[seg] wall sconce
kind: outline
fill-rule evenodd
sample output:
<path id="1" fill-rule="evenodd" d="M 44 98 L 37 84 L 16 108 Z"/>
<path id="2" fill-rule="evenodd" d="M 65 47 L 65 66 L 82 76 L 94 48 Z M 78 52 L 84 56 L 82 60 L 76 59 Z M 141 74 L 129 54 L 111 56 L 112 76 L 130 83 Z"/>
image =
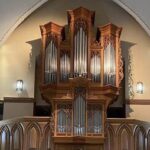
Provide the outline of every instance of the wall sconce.
<path id="1" fill-rule="evenodd" d="M 136 92 L 140 94 L 143 94 L 144 87 L 142 82 L 137 82 L 136 88 Z"/>
<path id="2" fill-rule="evenodd" d="M 16 83 L 16 90 L 19 94 L 20 93 L 23 91 L 23 80 L 17 80 Z"/>

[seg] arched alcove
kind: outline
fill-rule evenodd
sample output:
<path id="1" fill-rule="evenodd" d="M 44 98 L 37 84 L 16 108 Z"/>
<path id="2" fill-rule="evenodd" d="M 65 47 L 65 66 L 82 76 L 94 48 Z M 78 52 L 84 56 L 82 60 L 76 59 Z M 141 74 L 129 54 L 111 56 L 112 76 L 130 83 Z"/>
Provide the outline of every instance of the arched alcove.
<path id="1" fill-rule="evenodd" d="M 14 124 L 11 130 L 12 138 L 12 150 L 16 150 L 17 149 L 22 150 L 23 149 L 22 145 L 23 147 L 24 133 L 24 129 L 22 125 L 23 124 L 18 123 L 20 124 L 16 123 L 18 124 Z"/>
<path id="2" fill-rule="evenodd" d="M 35 123 L 32 122 L 30 123 L 29 124 L 26 128 L 26 141 L 27 149 L 30 149 L 28 150 L 33 149 L 39 149 L 40 145 L 39 145 L 42 132 L 41 131 L 39 124 L 34 122 Z"/>
<path id="3" fill-rule="evenodd" d="M 0 130 L 0 149 L 3 150 L 8 150 L 10 147 L 10 131 L 8 127 L 7 126 L 3 126 Z"/>
<path id="4" fill-rule="evenodd" d="M 106 130 L 106 135 L 105 148 L 106 150 L 110 150 L 114 149 L 114 144 L 115 140 L 114 142 L 115 133 L 113 127 L 111 125 L 107 125 Z"/>
<path id="5" fill-rule="evenodd" d="M 118 128 L 117 135 L 118 145 L 118 149 L 121 150 L 127 149 L 128 150 L 132 150 L 131 147 L 131 140 L 132 134 L 131 129 L 128 125 L 124 124 L 123 124 Z"/>
<path id="6" fill-rule="evenodd" d="M 145 129 L 141 126 L 136 126 L 134 130 L 134 136 L 135 150 L 145 150 L 145 142 L 146 134 Z"/>

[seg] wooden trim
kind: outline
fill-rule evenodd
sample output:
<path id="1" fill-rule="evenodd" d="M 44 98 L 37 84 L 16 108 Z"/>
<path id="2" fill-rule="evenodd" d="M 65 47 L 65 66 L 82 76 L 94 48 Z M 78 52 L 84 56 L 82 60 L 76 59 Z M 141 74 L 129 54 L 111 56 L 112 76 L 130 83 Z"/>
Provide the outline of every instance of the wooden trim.
<path id="1" fill-rule="evenodd" d="M 106 121 L 107 123 L 116 124 L 127 124 L 125 123 L 129 124 L 133 124 L 140 125 L 145 124 L 150 125 L 149 122 L 144 121 L 136 119 L 128 118 L 107 118 Z"/>
<path id="2" fill-rule="evenodd" d="M 150 99 L 127 99 L 126 102 L 127 105 L 150 105 Z"/>
<path id="3" fill-rule="evenodd" d="M 5 102 L 10 103 L 34 103 L 35 101 L 35 99 L 34 98 L 20 97 L 4 97 L 4 103 L 7 103 Z"/>

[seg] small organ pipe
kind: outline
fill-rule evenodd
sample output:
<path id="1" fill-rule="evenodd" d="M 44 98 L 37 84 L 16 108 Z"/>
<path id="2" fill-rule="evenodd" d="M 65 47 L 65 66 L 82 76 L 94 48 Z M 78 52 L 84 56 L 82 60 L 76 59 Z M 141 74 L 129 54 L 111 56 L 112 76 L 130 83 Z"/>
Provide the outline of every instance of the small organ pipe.
<path id="1" fill-rule="evenodd" d="M 68 80 L 69 76 L 68 77 L 70 70 L 70 60 L 68 54 L 64 53 L 62 57 L 60 59 L 60 68 L 61 76 L 61 80 L 64 81 Z"/>
<path id="2" fill-rule="evenodd" d="M 100 80 L 100 57 L 96 54 L 95 53 L 92 57 L 91 62 L 91 70 L 92 78 L 93 82 L 99 82 Z"/>
<path id="3" fill-rule="evenodd" d="M 87 44 L 88 44 L 87 41 L 87 35 L 85 33 L 85 73 L 87 73 L 87 49 L 88 51 Z"/>
<path id="4" fill-rule="evenodd" d="M 46 53 L 45 64 L 45 82 L 49 83 L 53 83 L 56 82 L 57 77 L 56 79 L 57 64 L 57 49 L 54 42 L 53 41 L 52 39 L 46 49 Z"/>

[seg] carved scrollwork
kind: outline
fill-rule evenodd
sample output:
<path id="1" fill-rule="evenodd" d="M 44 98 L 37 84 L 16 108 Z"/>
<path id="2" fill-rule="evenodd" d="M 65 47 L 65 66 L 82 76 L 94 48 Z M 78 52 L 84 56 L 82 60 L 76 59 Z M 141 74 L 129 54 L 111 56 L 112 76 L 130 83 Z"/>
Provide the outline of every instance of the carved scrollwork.
<path id="1" fill-rule="evenodd" d="M 56 47 L 57 45 L 58 47 L 58 35 L 57 35 L 54 33 L 49 33 L 47 34 L 46 47 L 49 45 L 50 41 L 53 41 Z"/>
<path id="2" fill-rule="evenodd" d="M 121 48 L 119 46 L 118 57 L 118 61 L 119 59 L 118 63 L 118 67 L 119 65 L 118 70 L 119 76 L 118 80 L 118 84 L 119 86 L 124 76 L 123 69 L 123 62 L 121 52 Z"/>
<path id="3" fill-rule="evenodd" d="M 100 50 L 101 48 L 101 43 L 98 41 L 94 39 L 93 39 L 91 43 L 91 49 L 96 50 Z"/>
<path id="4" fill-rule="evenodd" d="M 129 99 L 133 99 L 135 94 L 134 92 L 133 83 L 134 85 L 133 74 L 133 58 L 131 50 L 129 50 L 128 53 L 129 53 L 128 56 L 128 93 Z"/>
<path id="5" fill-rule="evenodd" d="M 104 36 L 104 50 L 108 45 L 109 43 L 115 47 L 116 43 L 115 45 L 115 40 L 113 36 L 107 35 L 108 36 Z"/>
<path id="6" fill-rule="evenodd" d="M 75 31 L 78 31 L 80 28 L 81 26 L 82 28 L 86 33 L 87 29 L 87 22 L 82 18 L 81 18 L 77 20 L 76 21 L 74 25 L 75 27 Z"/>

